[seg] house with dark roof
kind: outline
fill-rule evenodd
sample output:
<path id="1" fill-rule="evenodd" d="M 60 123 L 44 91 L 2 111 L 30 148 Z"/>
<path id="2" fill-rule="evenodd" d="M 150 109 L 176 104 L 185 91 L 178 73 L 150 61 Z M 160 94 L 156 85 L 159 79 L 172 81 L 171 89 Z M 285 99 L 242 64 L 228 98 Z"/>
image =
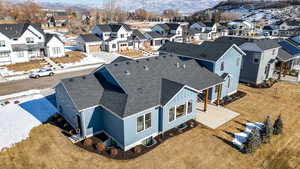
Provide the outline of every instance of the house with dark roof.
<path id="1" fill-rule="evenodd" d="M 53 57 L 61 57 L 65 56 L 64 46 L 64 42 L 55 34 L 47 34 L 49 33 L 45 34 L 45 46 L 46 56 Z"/>
<path id="2" fill-rule="evenodd" d="M 163 24 L 158 24 L 154 26 L 151 28 L 153 32 L 156 32 L 160 34 L 165 37 L 167 37 L 169 41 L 182 42 L 183 42 L 183 29 L 181 25 L 177 23 L 165 23 Z"/>
<path id="3" fill-rule="evenodd" d="M 221 25 L 221 24 L 213 22 L 196 22 L 190 26 L 190 30 L 200 31 L 200 35 L 199 39 L 202 40 L 213 40 L 221 36 L 227 36 L 229 32 L 229 31 L 226 27 Z"/>
<path id="4" fill-rule="evenodd" d="M 56 57 L 64 55 L 64 50 L 60 48 L 63 47 L 63 43 L 59 43 L 62 41 L 56 36 L 52 35 L 45 35 L 43 30 L 41 29 L 40 25 L 32 24 L 0 24 L 0 65 L 7 64 L 12 64 L 22 62 L 27 62 L 33 59 L 44 57 Z M 58 46 L 53 43 L 54 41 L 59 41 Z"/>
<path id="5" fill-rule="evenodd" d="M 147 40 L 142 33 L 138 30 L 134 30 L 129 27 L 129 25 L 125 24 L 118 23 L 116 24 L 101 24 L 95 25 L 93 29 L 92 28 L 92 33 L 96 36 L 100 38 L 102 42 L 101 47 L 100 47 L 102 51 L 114 52 L 118 51 L 122 51 L 130 49 L 135 49 L 144 48 L 144 44 Z"/>
<path id="6" fill-rule="evenodd" d="M 279 29 L 275 26 L 269 25 L 267 25 L 263 27 L 262 30 L 264 32 L 262 32 L 264 36 L 278 36 L 279 34 Z"/>
<path id="7" fill-rule="evenodd" d="M 214 41 L 224 43 L 235 44 L 247 54 L 243 57 L 243 61 L 241 69 L 240 81 L 243 82 L 252 84 L 257 85 L 269 80 L 272 79 L 275 71 L 276 57 L 277 59 L 278 52 L 281 47 L 276 40 L 263 38 L 265 39 L 246 38 L 236 37 L 220 37 Z"/>
<path id="8" fill-rule="evenodd" d="M 92 33 L 90 34 L 83 34 L 78 37 L 76 41 L 77 42 L 77 46 L 80 50 L 85 52 L 89 54 L 95 54 L 100 52 L 101 50 L 102 43 L 102 39 L 98 36 L 96 34 L 92 34 Z"/>
<path id="9" fill-rule="evenodd" d="M 228 23 L 229 33 L 230 35 L 241 36 L 246 36 L 246 35 L 250 36 L 256 33 L 255 26 L 255 24 L 251 22 L 244 20 L 239 19 Z"/>
<path id="10" fill-rule="evenodd" d="M 221 92 L 220 94 L 221 99 L 227 96 L 229 96 L 237 92 L 240 78 L 240 74 L 242 63 L 242 58 L 245 54 L 239 47 L 234 44 L 213 42 L 209 41 L 206 41 L 199 45 L 184 43 L 169 42 L 167 43 L 159 49 L 161 55 L 169 55 L 176 56 L 183 60 L 196 60 L 200 67 L 204 67 L 213 73 L 218 75 L 223 78 L 224 82 L 220 85 L 209 89 L 209 98 L 212 103 L 217 99 L 219 94 L 218 92 L 220 88 Z"/>
<path id="11" fill-rule="evenodd" d="M 92 73 L 88 75 L 72 78 L 64 79 L 55 87 L 56 93 L 57 107 L 60 113 L 77 132 L 77 141 L 99 134 L 108 136 L 104 143 L 108 146 L 117 146 L 126 151 L 140 144 L 146 144 L 152 141 L 154 137 L 176 127 L 181 126 L 188 121 L 195 118 L 201 112 L 196 110 L 198 95 L 200 93 L 207 93 L 208 89 L 223 83 L 223 79 L 217 75 L 198 65 L 195 60 L 181 60 L 177 57 L 171 56 L 163 56 L 159 57 L 153 57 L 134 60 L 129 59 L 121 60 L 100 67 Z"/>
<path id="12" fill-rule="evenodd" d="M 278 59 L 278 63 L 280 70 L 280 72 L 278 78 L 280 79 L 283 74 L 285 76 L 287 73 L 287 71 L 294 71 L 298 72 L 299 75 L 300 73 L 300 49 L 292 43 L 291 44 L 291 40 L 281 40 L 277 43 L 282 47 L 279 50 L 277 58 Z M 300 81 L 300 78 L 299 79 Z"/>

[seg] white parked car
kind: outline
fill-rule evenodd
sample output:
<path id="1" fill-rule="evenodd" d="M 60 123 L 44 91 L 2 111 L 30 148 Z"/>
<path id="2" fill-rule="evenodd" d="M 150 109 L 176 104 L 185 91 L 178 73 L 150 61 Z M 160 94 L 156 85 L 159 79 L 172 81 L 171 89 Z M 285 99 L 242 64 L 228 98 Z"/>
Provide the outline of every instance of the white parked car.
<path id="1" fill-rule="evenodd" d="M 46 76 L 53 76 L 54 75 L 54 71 L 51 69 L 40 69 L 40 70 L 33 72 L 32 73 L 30 76 L 32 78 L 38 78 Z"/>

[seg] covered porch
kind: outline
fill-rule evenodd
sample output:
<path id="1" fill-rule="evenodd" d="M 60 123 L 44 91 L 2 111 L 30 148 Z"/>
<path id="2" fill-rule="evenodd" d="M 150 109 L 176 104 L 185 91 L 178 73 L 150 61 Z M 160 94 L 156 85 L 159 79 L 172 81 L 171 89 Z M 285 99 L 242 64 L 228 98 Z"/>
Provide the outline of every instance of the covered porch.
<path id="1" fill-rule="evenodd" d="M 239 113 L 232 111 L 221 106 L 220 107 L 222 88 L 222 84 L 216 85 L 217 98 L 216 103 L 217 104 L 210 103 L 209 96 L 209 88 L 202 91 L 203 95 L 201 99 L 200 97 L 198 104 L 196 105 L 196 109 L 198 113 L 197 118 L 196 116 L 196 121 L 212 129 L 215 129 L 230 121 L 240 115 L 239 114 Z"/>

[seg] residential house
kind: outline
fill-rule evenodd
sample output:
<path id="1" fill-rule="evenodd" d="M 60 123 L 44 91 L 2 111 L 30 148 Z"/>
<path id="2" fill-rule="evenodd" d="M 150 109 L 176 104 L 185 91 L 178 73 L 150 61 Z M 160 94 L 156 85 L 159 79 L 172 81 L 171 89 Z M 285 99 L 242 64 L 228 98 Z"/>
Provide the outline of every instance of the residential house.
<path id="1" fill-rule="evenodd" d="M 148 40 L 150 42 L 149 46 L 153 49 L 156 50 L 158 49 L 169 40 L 167 37 L 162 35 L 162 34 L 155 32 L 146 32 L 144 35 Z"/>
<path id="2" fill-rule="evenodd" d="M 268 26 L 264 26 L 262 29 L 262 34 L 265 36 L 278 36 L 279 34 L 279 30 L 276 26 L 266 25 Z"/>
<path id="3" fill-rule="evenodd" d="M 39 25 L 31 24 L 0 24 L 0 65 L 9 64 L 13 64 L 23 62 L 27 62 L 33 59 L 44 57 L 56 57 L 64 55 L 63 44 L 61 40 L 57 36 L 47 35 L 45 36 L 44 32 Z M 55 44 L 56 41 L 59 44 Z"/>
<path id="4" fill-rule="evenodd" d="M 64 43 L 57 35 L 53 34 L 45 34 L 45 46 L 46 56 L 55 57 L 61 57 L 65 56 L 64 45 Z"/>
<path id="5" fill-rule="evenodd" d="M 278 43 L 281 47 L 279 50 L 277 58 L 279 62 L 278 64 L 280 68 L 280 72 L 278 78 L 280 79 L 282 74 L 285 75 L 286 75 L 287 71 L 295 71 L 299 73 L 300 71 L 300 49 L 288 41 L 284 40 L 285 41 L 279 41 Z"/>
<path id="6" fill-rule="evenodd" d="M 239 81 L 242 61 L 242 58 L 245 54 L 239 47 L 234 44 L 228 43 L 221 43 L 208 41 L 204 41 L 201 45 L 182 43 L 169 42 L 162 46 L 159 50 L 161 55 L 170 55 L 179 57 L 184 60 L 188 60 L 193 59 L 197 61 L 201 67 L 204 67 L 223 78 L 224 82 L 222 85 L 210 89 L 209 94 L 209 98 L 212 102 L 216 100 L 218 95 L 218 88 L 222 87 L 221 88 L 221 98 L 232 95 L 237 92 L 238 88 Z"/>
<path id="7" fill-rule="evenodd" d="M 291 36 L 295 36 L 299 34 L 300 32 L 300 21 L 298 20 L 286 19 L 288 20 L 278 22 L 277 24 L 279 28 L 279 35 L 282 36 L 287 37 Z"/>
<path id="8" fill-rule="evenodd" d="M 177 23 L 165 23 L 163 24 L 158 24 L 153 27 L 152 26 L 152 31 L 160 34 L 164 37 L 166 37 L 169 41 L 182 42 L 184 41 L 183 33 L 184 35 L 183 29 L 181 25 Z"/>
<path id="9" fill-rule="evenodd" d="M 78 140 L 84 139 L 99 134 L 108 136 L 104 143 L 108 146 L 116 146 L 126 151 L 140 144 L 147 144 L 152 141 L 154 137 L 171 129 L 177 127 L 194 118 L 201 112 L 197 110 L 197 99 L 199 93 L 207 93 L 207 89 L 223 83 L 223 79 L 204 68 L 200 67 L 195 60 L 183 61 L 176 57 L 166 56 L 154 57 L 135 60 L 126 59 L 102 66 L 89 75 L 71 78 L 62 80 L 55 88 L 57 105 L 59 112 L 78 133 Z"/>
<path id="10" fill-rule="evenodd" d="M 252 23 L 248 21 L 244 20 L 235 20 L 233 21 L 228 23 L 228 27 L 230 31 L 229 35 L 244 36 L 250 36 L 254 34 L 255 34 L 255 25 Z"/>
<path id="11" fill-rule="evenodd" d="M 85 52 L 89 54 L 96 54 L 100 52 L 101 50 L 102 42 L 101 38 L 94 34 L 83 34 L 78 37 L 76 41 L 77 42 L 77 46 L 80 50 Z"/>
<path id="12" fill-rule="evenodd" d="M 96 36 L 100 38 L 102 42 L 101 47 L 101 51 L 114 52 L 121 51 L 131 49 L 135 49 L 144 48 L 147 40 L 146 38 L 140 31 L 131 29 L 128 25 L 124 24 L 104 24 L 100 25 L 97 25 L 92 29 L 92 33 Z"/>
<path id="13" fill-rule="evenodd" d="M 274 73 L 275 69 L 276 59 L 280 46 L 277 42 L 277 40 L 271 39 L 257 39 L 251 38 L 231 37 L 221 37 L 215 40 L 218 42 L 237 44 L 246 54 L 243 58 L 243 61 L 241 69 L 240 81 L 243 82 L 252 84 L 257 85 L 262 83 L 273 78 Z"/>
<path id="14" fill-rule="evenodd" d="M 223 24 L 211 22 L 196 22 L 190 26 L 190 30 L 193 30 L 200 31 L 200 40 L 213 40 L 219 37 L 223 36 L 227 36 L 229 33 L 229 31 L 226 26 L 223 25 Z"/>

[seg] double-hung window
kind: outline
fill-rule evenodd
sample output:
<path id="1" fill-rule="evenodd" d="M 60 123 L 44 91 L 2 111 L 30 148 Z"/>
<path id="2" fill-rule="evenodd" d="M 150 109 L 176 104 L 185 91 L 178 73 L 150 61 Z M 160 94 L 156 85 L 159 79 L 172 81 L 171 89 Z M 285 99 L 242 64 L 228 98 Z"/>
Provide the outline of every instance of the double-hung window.
<path id="1" fill-rule="evenodd" d="M 61 52 L 61 48 L 59 47 L 53 47 L 52 50 L 54 55 L 60 54 Z"/>
<path id="2" fill-rule="evenodd" d="M 175 120 L 175 107 L 173 107 L 169 109 L 169 122 L 171 122 Z"/>
<path id="3" fill-rule="evenodd" d="M 193 103 L 193 101 L 191 99 L 189 102 L 188 100 L 187 112 L 188 114 L 192 113 L 193 109 L 192 105 Z"/>
<path id="4" fill-rule="evenodd" d="M 182 105 L 176 107 L 176 119 L 181 117 L 185 115 L 186 113 L 186 104 L 182 104 Z"/>
<path id="5" fill-rule="evenodd" d="M 5 47 L 6 45 L 4 40 L 0 40 L 0 47 Z"/>
<path id="6" fill-rule="evenodd" d="M 26 43 L 34 43 L 34 38 L 32 37 L 27 37 L 26 39 Z"/>
<path id="7" fill-rule="evenodd" d="M 145 130 L 149 128 L 151 128 L 151 113 L 146 113 L 148 114 L 145 114 L 141 116 L 140 115 L 137 119 L 137 132 L 140 132 Z"/>

